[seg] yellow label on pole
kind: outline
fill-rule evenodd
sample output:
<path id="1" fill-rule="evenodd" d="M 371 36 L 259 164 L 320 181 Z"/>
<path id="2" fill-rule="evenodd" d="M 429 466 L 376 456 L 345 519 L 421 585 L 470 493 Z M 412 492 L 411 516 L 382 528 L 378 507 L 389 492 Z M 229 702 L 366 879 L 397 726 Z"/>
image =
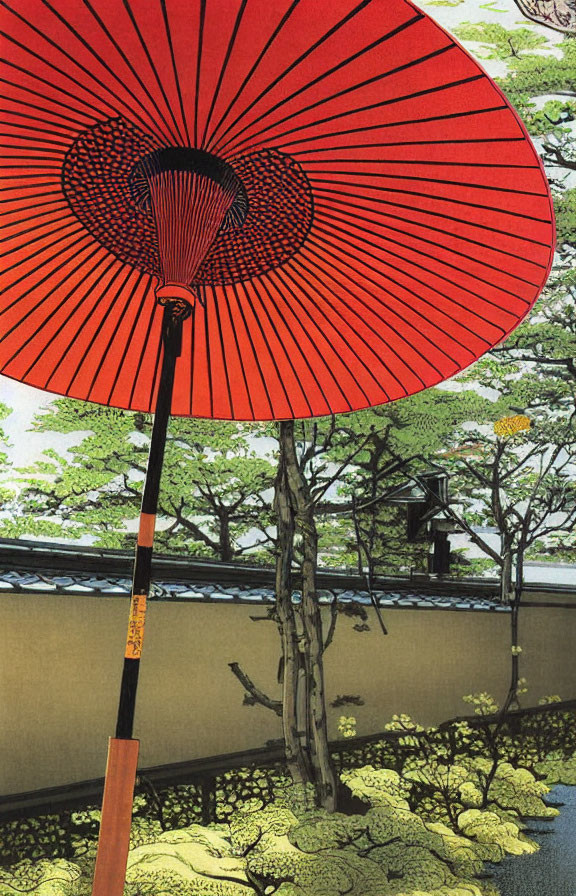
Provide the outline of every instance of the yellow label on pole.
<path id="1" fill-rule="evenodd" d="M 125 657 L 131 659 L 140 659 L 142 652 L 146 607 L 146 594 L 133 594 L 131 602 Z"/>

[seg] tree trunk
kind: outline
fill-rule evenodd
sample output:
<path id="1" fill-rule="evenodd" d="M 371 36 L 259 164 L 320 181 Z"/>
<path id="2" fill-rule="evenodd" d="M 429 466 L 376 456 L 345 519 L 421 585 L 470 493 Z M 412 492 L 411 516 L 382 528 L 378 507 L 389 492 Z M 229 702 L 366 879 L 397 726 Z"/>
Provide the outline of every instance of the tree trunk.
<path id="1" fill-rule="evenodd" d="M 337 788 L 336 777 L 330 753 L 328 742 L 323 662 L 323 635 L 321 614 L 316 594 L 316 578 L 318 539 L 314 515 L 314 507 L 306 480 L 298 464 L 294 436 L 294 422 L 288 421 L 280 424 L 280 441 L 281 465 L 285 466 L 292 507 L 296 514 L 296 525 L 302 537 L 303 565 L 302 570 L 302 595 L 301 614 L 304 650 L 304 668 L 308 689 L 308 719 L 310 735 L 309 752 L 318 805 L 333 812 L 336 807 Z"/>
<path id="2" fill-rule="evenodd" d="M 520 673 L 519 617 L 523 587 L 523 573 L 525 548 L 523 540 L 521 540 L 516 555 L 516 567 L 515 584 L 511 608 L 511 625 L 510 629 L 511 637 L 511 675 L 508 701 L 508 708 L 514 704 L 519 709 L 518 693 Z"/>
<path id="3" fill-rule="evenodd" d="M 500 574 L 500 602 L 503 604 L 509 604 L 513 599 L 512 574 L 513 576 L 513 553 L 510 545 L 504 545 L 502 551 L 502 564 Z"/>
<path id="4" fill-rule="evenodd" d="M 295 525 L 295 517 L 291 502 L 287 475 L 285 454 L 281 450 L 275 489 L 274 503 L 277 523 L 276 602 L 277 621 L 282 645 L 283 673 L 282 718 L 288 771 L 295 784 L 313 784 L 309 760 L 301 739 L 307 723 L 300 709 L 302 693 L 302 668 L 298 631 L 292 596 L 292 567 Z"/>
<path id="5" fill-rule="evenodd" d="M 218 514 L 219 526 L 219 557 L 222 562 L 230 562 L 233 558 L 233 553 L 230 535 L 230 525 L 229 514 L 224 510 Z"/>

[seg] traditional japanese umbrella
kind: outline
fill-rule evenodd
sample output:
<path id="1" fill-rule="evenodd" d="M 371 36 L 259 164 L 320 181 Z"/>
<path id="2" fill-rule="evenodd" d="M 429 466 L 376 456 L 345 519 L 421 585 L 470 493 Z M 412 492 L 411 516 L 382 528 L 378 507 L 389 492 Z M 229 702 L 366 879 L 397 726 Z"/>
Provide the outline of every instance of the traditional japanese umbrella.
<path id="1" fill-rule="evenodd" d="M 95 893 L 113 896 L 122 892 L 137 748 L 132 729 L 160 472 L 168 414 L 244 420 L 283 419 L 349 411 L 394 400 L 443 381 L 507 336 L 530 309 L 546 279 L 552 255 L 553 225 L 549 192 L 539 160 L 517 116 L 488 76 L 448 34 L 407 0 L 145 0 L 1 0 L 2 178 L 3 269 L 0 275 L 0 371 L 7 376 L 62 395 L 155 414 L 137 550 L 129 629 L 116 736 L 111 740 Z"/>

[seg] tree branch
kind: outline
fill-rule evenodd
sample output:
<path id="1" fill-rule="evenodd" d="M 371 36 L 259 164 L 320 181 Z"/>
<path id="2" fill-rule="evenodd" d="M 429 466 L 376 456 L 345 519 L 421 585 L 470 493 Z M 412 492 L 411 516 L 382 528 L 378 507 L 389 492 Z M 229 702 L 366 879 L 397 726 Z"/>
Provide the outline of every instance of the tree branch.
<path id="1" fill-rule="evenodd" d="M 330 625 L 323 647 L 323 652 L 325 652 L 332 642 L 335 632 L 338 616 L 338 604 L 337 597 L 334 597 L 331 603 L 331 618 Z"/>
<path id="2" fill-rule="evenodd" d="M 240 667 L 238 663 L 229 663 L 230 669 L 246 690 L 254 702 L 267 708 L 274 712 L 278 716 L 282 717 L 283 710 L 281 701 L 271 699 L 258 688 Z"/>

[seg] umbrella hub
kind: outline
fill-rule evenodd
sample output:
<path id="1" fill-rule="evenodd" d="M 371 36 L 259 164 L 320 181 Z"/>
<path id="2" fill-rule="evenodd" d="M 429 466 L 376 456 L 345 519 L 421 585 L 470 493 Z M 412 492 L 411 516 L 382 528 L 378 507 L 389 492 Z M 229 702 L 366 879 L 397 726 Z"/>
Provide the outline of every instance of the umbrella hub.
<path id="1" fill-rule="evenodd" d="M 160 304 L 188 303 L 193 305 L 194 293 L 190 288 L 200 267 L 219 233 L 231 227 L 241 227 L 248 210 L 248 200 L 243 184 L 232 167 L 221 159 L 204 151 L 180 147 L 172 147 L 154 151 L 143 157 L 131 172 L 130 183 L 133 199 L 143 212 L 151 217 L 155 225 L 163 284 L 156 292 Z"/>
<path id="2" fill-rule="evenodd" d="M 155 195 L 160 203 L 160 192 L 168 193 L 168 187 L 154 188 L 153 183 L 161 179 L 177 181 L 192 177 L 220 196 L 233 194 L 233 199 L 222 219 L 217 234 L 194 277 L 194 283 L 213 286 L 249 280 L 281 267 L 297 254 L 309 235 L 314 217 L 312 187 L 304 170 L 292 156 L 274 149 L 260 149 L 223 158 L 204 151 L 175 146 L 161 148 L 155 139 L 121 117 L 98 122 L 79 134 L 66 155 L 62 173 L 62 190 L 72 212 L 93 237 L 118 259 L 164 282 L 167 274 L 159 256 L 160 246 Z M 186 279 L 180 278 L 180 284 L 189 285 L 190 271 Z M 173 222 L 182 235 L 183 225 Z M 210 204 L 204 201 L 204 215 Z"/>

